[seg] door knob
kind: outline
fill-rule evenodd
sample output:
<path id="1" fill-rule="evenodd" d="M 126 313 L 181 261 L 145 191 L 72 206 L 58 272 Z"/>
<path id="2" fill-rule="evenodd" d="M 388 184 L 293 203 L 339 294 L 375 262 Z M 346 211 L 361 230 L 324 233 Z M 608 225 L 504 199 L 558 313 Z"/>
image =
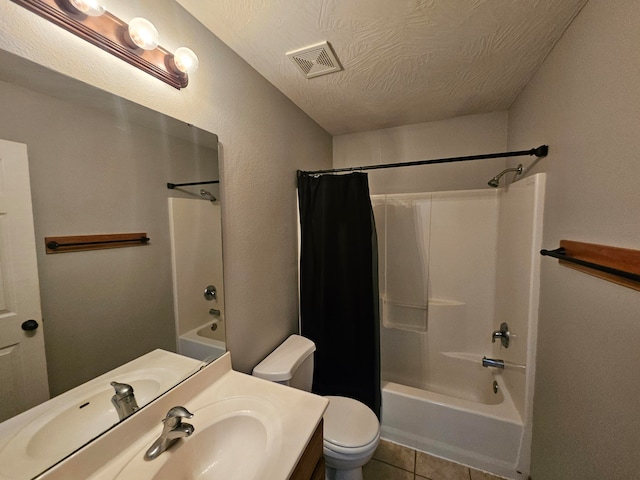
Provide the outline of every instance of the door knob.
<path id="1" fill-rule="evenodd" d="M 216 287 L 212 285 L 209 285 L 205 288 L 204 293 L 204 298 L 209 301 L 214 300 L 215 300 L 217 296 L 217 292 Z"/>
<path id="2" fill-rule="evenodd" d="M 32 331 L 37 329 L 39 325 L 37 321 L 32 319 L 29 319 L 22 323 L 21 328 L 25 331 Z"/>

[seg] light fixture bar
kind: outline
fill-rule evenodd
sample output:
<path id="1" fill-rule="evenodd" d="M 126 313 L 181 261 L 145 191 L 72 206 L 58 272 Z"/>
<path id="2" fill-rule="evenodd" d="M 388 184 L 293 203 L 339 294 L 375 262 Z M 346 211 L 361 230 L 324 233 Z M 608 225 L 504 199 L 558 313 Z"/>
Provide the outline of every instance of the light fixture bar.
<path id="1" fill-rule="evenodd" d="M 70 32 L 170 85 L 177 89 L 186 87 L 188 83 L 188 74 L 175 72 L 170 66 L 174 55 L 160 46 L 152 50 L 135 49 L 129 46 L 125 38 L 128 33 L 128 25 L 118 18 L 107 11 L 102 15 L 93 17 L 75 11 L 72 7 L 64 8 L 66 0 L 11 0 Z"/>

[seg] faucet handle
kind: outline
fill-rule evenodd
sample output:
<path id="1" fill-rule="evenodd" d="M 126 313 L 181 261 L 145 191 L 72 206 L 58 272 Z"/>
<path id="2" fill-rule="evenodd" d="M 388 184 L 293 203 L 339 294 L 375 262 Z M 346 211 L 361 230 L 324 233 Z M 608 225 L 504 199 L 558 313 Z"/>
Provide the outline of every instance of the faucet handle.
<path id="1" fill-rule="evenodd" d="M 120 420 L 123 420 L 135 412 L 139 409 L 137 402 L 134 395 L 134 388 L 129 384 L 113 381 L 109 384 L 114 387 L 115 393 L 112 397 L 111 401 L 117 413 Z"/>
<path id="2" fill-rule="evenodd" d="M 146 452 L 144 456 L 144 460 L 153 460 L 179 439 L 190 436 L 196 430 L 193 426 L 186 423 L 182 423 L 182 418 L 192 418 L 193 414 L 188 411 L 185 407 L 179 406 L 175 406 L 170 409 L 165 417 L 162 421 L 164 426 L 161 434 L 153 443 Z"/>
<path id="3" fill-rule="evenodd" d="M 167 414 L 163 422 L 166 426 L 172 428 L 177 426 L 181 424 L 182 418 L 187 418 L 189 419 L 193 417 L 193 414 L 188 411 L 185 407 L 181 406 L 175 406 L 170 409 Z"/>
<path id="4" fill-rule="evenodd" d="M 492 343 L 495 343 L 495 341 L 498 337 L 501 341 L 501 343 L 504 348 L 508 348 L 509 346 L 511 334 L 507 323 L 503 322 L 500 326 L 500 330 L 492 332 Z"/>
<path id="5" fill-rule="evenodd" d="M 113 381 L 109 384 L 114 387 L 116 398 L 121 399 L 133 394 L 134 390 L 132 386 L 128 384 Z"/>

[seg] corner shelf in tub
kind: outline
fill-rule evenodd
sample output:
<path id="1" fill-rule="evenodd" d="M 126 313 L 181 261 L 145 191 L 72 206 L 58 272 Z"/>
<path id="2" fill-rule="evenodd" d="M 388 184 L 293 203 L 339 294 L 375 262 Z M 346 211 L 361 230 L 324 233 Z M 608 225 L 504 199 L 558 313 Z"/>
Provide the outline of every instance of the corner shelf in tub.
<path id="1" fill-rule="evenodd" d="M 391 301 L 384 295 L 381 300 L 382 305 L 381 310 L 381 320 L 384 328 L 400 330 L 417 333 L 427 333 L 429 322 L 444 323 L 452 323 L 461 321 L 465 314 L 466 303 L 453 300 L 436 299 L 430 298 L 426 305 L 415 305 Z M 406 321 L 406 316 L 406 312 L 414 312 L 413 321 Z M 397 310 L 400 310 L 405 316 L 399 314 Z"/>

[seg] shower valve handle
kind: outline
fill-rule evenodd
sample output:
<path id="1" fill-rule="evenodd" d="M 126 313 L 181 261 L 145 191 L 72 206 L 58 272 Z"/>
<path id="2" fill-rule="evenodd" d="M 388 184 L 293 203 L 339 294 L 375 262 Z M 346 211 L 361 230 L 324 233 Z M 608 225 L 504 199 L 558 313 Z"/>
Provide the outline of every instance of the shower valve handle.
<path id="1" fill-rule="evenodd" d="M 508 348 L 509 347 L 510 337 L 511 335 L 507 323 L 503 322 L 500 326 L 500 330 L 492 332 L 492 343 L 495 343 L 496 339 L 499 338 L 503 347 Z"/>

